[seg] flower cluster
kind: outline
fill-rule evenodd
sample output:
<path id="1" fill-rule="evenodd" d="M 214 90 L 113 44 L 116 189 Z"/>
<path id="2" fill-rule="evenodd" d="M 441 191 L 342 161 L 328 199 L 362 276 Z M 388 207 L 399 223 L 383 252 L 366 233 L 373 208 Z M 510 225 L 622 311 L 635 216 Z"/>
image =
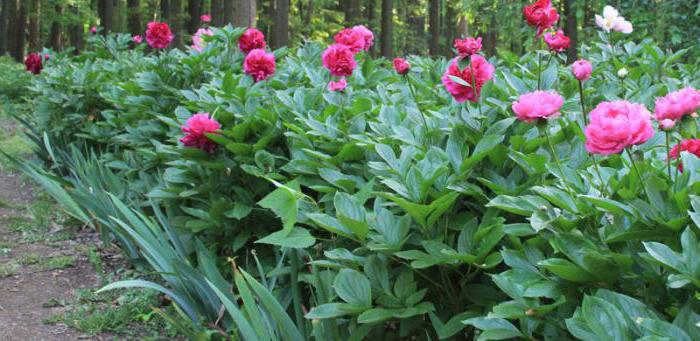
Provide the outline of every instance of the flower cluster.
<path id="1" fill-rule="evenodd" d="M 334 43 L 327 48 L 322 55 L 322 62 L 324 67 L 329 70 L 331 76 L 338 77 L 346 77 L 351 76 L 357 66 L 355 58 L 355 54 L 361 51 L 368 51 L 374 45 L 374 33 L 362 24 L 351 28 L 346 28 L 337 33 L 334 37 Z M 329 83 L 328 88 L 333 91 L 341 91 L 345 89 L 347 85 L 347 79 L 342 79 L 338 82 L 332 81 Z"/>

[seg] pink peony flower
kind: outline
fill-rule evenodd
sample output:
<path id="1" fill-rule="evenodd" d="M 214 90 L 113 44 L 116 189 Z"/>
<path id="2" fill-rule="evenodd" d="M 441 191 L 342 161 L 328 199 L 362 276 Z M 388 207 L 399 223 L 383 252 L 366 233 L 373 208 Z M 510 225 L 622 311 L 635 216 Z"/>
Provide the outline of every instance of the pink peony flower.
<path id="1" fill-rule="evenodd" d="M 669 154 L 671 159 L 675 159 L 679 158 L 682 151 L 688 152 L 695 155 L 695 156 L 700 157 L 700 139 L 686 139 L 688 140 L 683 140 L 680 144 L 676 144 L 671 150 Z M 678 167 L 681 172 L 683 171 L 683 167 L 682 163 L 678 163 Z"/>
<path id="2" fill-rule="evenodd" d="M 263 33 L 257 29 L 253 28 L 249 28 L 243 33 L 239 39 L 238 44 L 240 50 L 245 54 L 247 54 L 253 50 L 258 49 L 264 49 L 266 46 L 265 37 Z"/>
<path id="3" fill-rule="evenodd" d="M 343 77 L 336 82 L 337 81 L 330 81 L 328 85 L 328 90 L 332 91 L 341 92 L 345 90 L 347 86 L 347 80 Z"/>
<path id="4" fill-rule="evenodd" d="M 441 79 L 443 84 L 448 92 L 454 97 L 457 102 L 463 102 L 467 100 L 474 102 L 478 100 L 482 86 L 492 78 L 495 68 L 483 57 L 479 55 L 471 55 L 470 60 L 470 65 L 463 70 L 459 68 L 458 58 L 453 59 Z M 459 78 L 469 85 L 463 85 L 453 80 L 450 76 Z"/>
<path id="5" fill-rule="evenodd" d="M 570 38 L 564 35 L 563 30 L 559 30 L 556 32 L 550 32 L 545 34 L 544 37 L 545 42 L 548 46 L 551 51 L 556 52 L 562 52 L 569 48 L 570 44 Z"/>
<path id="6" fill-rule="evenodd" d="M 25 69 L 35 75 L 36 75 L 40 74 L 43 67 L 42 58 L 40 54 L 36 53 L 32 53 L 28 55 L 27 55 L 24 60 Z"/>
<path id="7" fill-rule="evenodd" d="M 558 93 L 554 91 L 537 91 L 521 95 L 517 101 L 512 104 L 512 110 L 515 112 L 517 119 L 530 123 L 538 119 L 548 119 L 551 117 L 555 117 L 560 115 L 559 109 L 560 110 L 564 101 L 563 97 Z"/>
<path id="8" fill-rule="evenodd" d="M 206 42 L 205 42 L 203 37 L 206 36 L 212 36 L 213 34 L 212 30 L 203 28 L 201 28 L 197 30 L 197 32 L 192 37 L 193 44 L 191 47 L 197 51 L 202 52 L 205 46 L 206 46 Z"/>
<path id="9" fill-rule="evenodd" d="M 44 57 L 43 55 L 45 61 L 51 60 L 49 59 L 51 58 L 49 54 L 47 53 L 48 54 L 44 54 Z"/>
<path id="10" fill-rule="evenodd" d="M 329 70 L 331 75 L 336 77 L 351 76 L 354 70 L 357 66 L 357 62 L 355 61 L 353 52 L 346 46 L 341 44 L 333 44 L 326 49 L 322 55 L 323 66 Z"/>
<path id="11" fill-rule="evenodd" d="M 589 114 L 589 124 L 585 129 L 586 140 L 585 145 L 586 149 L 589 153 L 607 155 L 619 153 L 628 147 L 641 144 L 654 136 L 654 130 L 650 119 L 651 115 L 644 105 L 622 101 L 602 102 Z"/>
<path id="12" fill-rule="evenodd" d="M 267 53 L 262 49 L 255 49 L 250 51 L 246 57 L 243 65 L 245 73 L 251 76 L 258 82 L 266 79 L 274 74 L 275 70 L 275 58 L 273 53 Z"/>
<path id="13" fill-rule="evenodd" d="M 186 125 L 181 127 L 182 132 L 186 134 L 180 141 L 187 147 L 194 147 L 205 151 L 211 154 L 216 148 L 216 144 L 208 138 L 205 134 L 209 133 L 213 134 L 217 134 L 217 132 L 221 127 L 219 123 L 212 118 L 210 118 L 208 113 L 199 113 L 192 116 L 187 120 Z"/>
<path id="14" fill-rule="evenodd" d="M 92 34 L 96 34 L 97 32 L 97 28 L 96 26 L 92 26 L 90 29 L 90 33 Z"/>
<path id="15" fill-rule="evenodd" d="M 551 0 L 539 0 L 535 3 L 523 8 L 523 14 L 528 24 L 529 25 L 537 28 L 537 33 L 536 37 L 539 38 L 545 30 L 551 28 L 559 20 L 559 15 L 556 9 L 551 4 Z"/>
<path id="16" fill-rule="evenodd" d="M 457 51 L 460 57 L 464 57 L 479 53 L 482 48 L 482 37 L 474 38 L 456 39 L 454 42 L 454 47 Z"/>
<path id="17" fill-rule="evenodd" d="M 665 119 L 678 120 L 682 118 L 683 116 L 692 114 L 700 108 L 700 92 L 691 87 L 686 87 L 686 88 L 670 93 L 663 97 L 657 98 L 655 102 L 655 119 L 659 121 Z"/>
<path id="18" fill-rule="evenodd" d="M 393 66 L 397 73 L 401 75 L 406 75 L 409 71 L 411 66 L 409 62 L 402 58 L 395 58 L 393 61 Z"/>
<path id="19" fill-rule="evenodd" d="M 138 44 L 142 43 L 143 39 L 141 35 L 134 35 L 136 36 L 132 36 L 134 37 L 132 38 L 135 43 Z"/>
<path id="20" fill-rule="evenodd" d="M 204 14 L 200 16 L 200 18 L 201 22 L 206 23 L 210 23 L 212 19 L 210 14 Z"/>
<path id="21" fill-rule="evenodd" d="M 147 25 L 146 35 L 146 39 L 149 46 L 156 49 L 163 49 L 167 48 L 172 41 L 174 36 L 169 27 L 167 23 L 155 22 L 149 22 Z"/>
<path id="22" fill-rule="evenodd" d="M 374 41 L 374 37 L 373 32 L 363 25 L 358 25 L 353 27 L 353 30 L 358 31 L 363 35 L 365 44 L 363 48 L 365 51 L 369 51 L 370 49 L 373 45 Z"/>
<path id="23" fill-rule="evenodd" d="M 343 45 L 347 47 L 354 53 L 361 51 L 365 48 L 365 37 L 363 33 L 359 30 L 351 28 L 345 28 L 335 35 L 334 38 L 335 43 Z"/>
<path id="24" fill-rule="evenodd" d="M 574 77 L 580 81 L 585 81 L 590 79 L 592 72 L 593 68 L 590 62 L 584 59 L 581 59 L 574 62 L 571 67 L 571 70 Z"/>
<path id="25" fill-rule="evenodd" d="M 664 119 L 660 121 L 659 120 L 659 125 L 660 129 L 664 131 L 668 131 L 672 130 L 675 126 L 675 121 L 670 119 Z"/>

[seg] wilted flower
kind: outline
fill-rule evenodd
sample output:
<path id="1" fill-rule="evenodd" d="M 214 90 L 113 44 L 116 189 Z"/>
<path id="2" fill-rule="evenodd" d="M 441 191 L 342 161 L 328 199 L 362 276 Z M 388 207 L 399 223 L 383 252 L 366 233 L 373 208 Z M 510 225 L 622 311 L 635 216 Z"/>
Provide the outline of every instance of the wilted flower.
<path id="1" fill-rule="evenodd" d="M 590 62 L 584 59 L 576 60 L 572 65 L 571 70 L 574 77 L 580 81 L 585 81 L 590 79 L 592 72 L 593 68 Z"/>
<path id="2" fill-rule="evenodd" d="M 628 147 L 641 144 L 653 137 L 654 132 L 649 111 L 641 104 L 632 103 L 625 101 L 615 101 L 613 102 L 601 102 L 589 115 L 589 124 L 585 129 L 586 142 L 585 144 L 586 150 L 590 153 L 605 155 L 619 153 Z"/>
<path id="3" fill-rule="evenodd" d="M 253 50 L 258 49 L 263 49 L 266 47 L 266 43 L 264 34 L 259 30 L 255 28 L 249 28 L 240 36 L 238 43 L 239 49 L 245 54 L 247 54 Z"/>
<path id="4" fill-rule="evenodd" d="M 471 64 L 463 70 L 460 70 L 458 58 L 453 59 L 451 63 L 441 78 L 443 84 L 448 92 L 454 97 L 457 102 L 463 102 L 467 100 L 474 102 L 478 100 L 482 86 L 492 78 L 495 68 L 486 59 L 479 55 L 471 55 Z M 460 79 L 468 85 L 465 85 L 452 79 L 452 77 Z"/>
<path id="5" fill-rule="evenodd" d="M 656 99 L 655 104 L 655 119 L 660 121 L 665 119 L 678 120 L 686 115 L 690 115 L 700 109 L 700 91 L 697 90 L 691 87 L 686 87 L 686 88 L 676 91 L 670 93 L 665 96 Z"/>
<path id="6" fill-rule="evenodd" d="M 620 32 L 627 34 L 631 33 L 633 30 L 632 24 L 623 17 L 619 15 L 618 11 L 611 6 L 605 6 L 603 12 L 603 16 L 595 15 L 596 24 L 602 29 L 607 32 L 609 32 L 612 30 Z"/>
<path id="7" fill-rule="evenodd" d="M 213 34 L 212 30 L 203 28 L 201 28 L 197 30 L 197 32 L 192 37 L 193 44 L 191 47 L 196 50 L 200 52 L 203 50 L 206 45 L 206 41 L 205 43 L 203 36 L 212 36 Z"/>
<path id="8" fill-rule="evenodd" d="M 353 52 L 346 46 L 341 44 L 333 44 L 326 49 L 322 55 L 323 66 L 329 70 L 331 75 L 336 77 L 351 76 L 354 70 L 357 66 L 357 62 L 355 61 Z"/>
<path id="9" fill-rule="evenodd" d="M 517 101 L 512 104 L 512 109 L 515 113 L 518 119 L 529 123 L 539 119 L 548 119 L 551 117 L 555 117 L 560 115 L 559 109 L 560 110 L 564 101 L 563 97 L 555 91 L 537 91 L 521 95 Z"/>
<path id="10" fill-rule="evenodd" d="M 537 37 L 539 38 L 544 31 L 545 30 L 551 28 L 559 20 L 559 15 L 556 9 L 551 4 L 551 0 L 539 0 L 535 3 L 523 8 L 523 12 L 525 19 L 530 26 L 537 28 Z"/>
<path id="11" fill-rule="evenodd" d="M 180 141 L 186 146 L 198 148 L 211 154 L 216 148 L 216 144 L 210 140 L 206 135 L 207 133 L 216 134 L 221 127 L 219 123 L 212 118 L 210 118 L 208 113 L 199 113 L 192 116 L 187 120 L 186 125 L 181 127 L 182 132 L 186 134 Z"/>
<path id="12" fill-rule="evenodd" d="M 460 56 L 464 57 L 479 53 L 482 48 L 482 37 L 473 38 L 469 37 L 471 38 L 459 39 L 454 40 L 454 47 L 457 51 Z"/>
<path id="13" fill-rule="evenodd" d="M 545 34 L 544 37 L 545 42 L 548 46 L 551 51 L 558 52 L 562 52 L 569 48 L 570 44 L 570 38 L 564 35 L 563 30 L 559 30 L 556 32 L 550 32 Z"/>
<path id="14" fill-rule="evenodd" d="M 403 75 L 407 74 L 409 71 L 411 66 L 409 62 L 402 58 L 394 58 L 393 62 L 393 66 L 395 70 L 398 74 Z"/>
<path id="15" fill-rule="evenodd" d="M 256 49 L 249 52 L 244 61 L 243 65 L 245 73 L 251 76 L 258 82 L 263 80 L 273 75 L 275 71 L 275 58 L 273 53 L 267 53 L 262 49 Z"/>
<path id="16" fill-rule="evenodd" d="M 171 31 L 167 23 L 155 22 L 150 22 L 147 24 L 146 37 L 147 42 L 152 48 L 159 49 L 163 49 L 167 48 L 174 38 L 174 36 Z"/>
<path id="17" fill-rule="evenodd" d="M 328 90 L 333 91 L 340 92 L 344 91 L 347 86 L 347 80 L 343 77 L 338 80 L 340 81 L 330 81 L 328 85 Z"/>

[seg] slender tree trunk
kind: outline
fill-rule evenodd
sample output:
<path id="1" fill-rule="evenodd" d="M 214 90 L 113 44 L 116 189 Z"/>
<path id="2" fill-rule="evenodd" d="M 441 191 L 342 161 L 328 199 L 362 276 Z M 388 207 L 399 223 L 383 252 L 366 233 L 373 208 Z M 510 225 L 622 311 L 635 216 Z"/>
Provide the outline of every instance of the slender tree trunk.
<path id="1" fill-rule="evenodd" d="M 106 34 L 114 30 L 114 4 L 113 0 L 100 0 L 102 10 L 100 14 L 101 25 L 103 29 L 103 34 Z"/>
<path id="2" fill-rule="evenodd" d="M 0 3 L 2 6 L 0 14 L 0 56 L 4 55 L 7 51 L 7 43 L 9 34 L 8 31 L 8 12 L 11 5 L 11 0 L 2 0 Z"/>
<path id="3" fill-rule="evenodd" d="M 55 17 L 53 22 L 51 26 L 50 39 L 51 47 L 56 51 L 62 51 L 62 24 L 56 19 L 60 19 L 63 15 L 64 10 L 61 5 L 55 5 Z"/>
<path id="4" fill-rule="evenodd" d="M 454 36 L 454 32 L 455 22 L 454 18 L 455 14 L 455 4 L 451 1 L 448 0 L 446 6 L 446 10 L 444 23 L 445 23 L 444 27 L 445 31 L 444 36 L 446 39 L 445 43 L 444 41 L 443 54 L 449 57 L 451 54 L 451 49 L 453 44 Z"/>
<path id="5" fill-rule="evenodd" d="M 183 31 L 183 11 L 182 0 L 170 0 L 169 7 L 171 15 L 169 19 L 171 29 L 174 35 L 173 46 L 179 48 L 183 47 L 184 42 Z"/>
<path id="6" fill-rule="evenodd" d="M 468 23 L 465 15 L 461 14 L 463 15 L 460 15 L 457 23 L 456 38 L 462 38 L 467 36 L 468 32 Z"/>
<path id="7" fill-rule="evenodd" d="M 233 25 L 237 27 L 256 27 L 256 0 L 234 0 L 234 10 Z"/>
<path id="8" fill-rule="evenodd" d="M 239 12 L 235 8 L 234 2 L 237 0 L 225 0 L 223 1 L 224 7 L 224 23 L 226 24 L 233 23 L 234 21 L 234 12 Z M 237 16 L 238 14 L 239 13 L 235 13 Z"/>
<path id="9" fill-rule="evenodd" d="M 37 0 L 31 0 L 30 5 L 29 28 L 29 51 L 34 52 L 41 50 L 40 32 L 41 28 L 40 24 L 41 12 L 41 1 Z"/>
<path id="10" fill-rule="evenodd" d="M 346 26 L 352 26 L 358 23 L 360 15 L 360 0 L 340 0 L 344 4 L 345 20 Z"/>
<path id="11" fill-rule="evenodd" d="M 75 53 L 77 54 L 83 49 L 84 43 L 84 30 L 82 22 L 76 22 L 71 25 L 69 29 L 69 33 L 70 43 L 75 49 Z M 72 6 L 71 11 L 76 18 L 80 16 L 79 10 L 76 6 Z"/>
<path id="12" fill-rule="evenodd" d="M 170 1 L 168 0 L 160 0 L 160 6 L 161 16 L 160 21 L 168 21 L 172 18 L 170 7 Z"/>
<path id="13" fill-rule="evenodd" d="M 188 25 L 188 29 L 189 33 L 194 34 L 198 29 L 201 25 L 200 17 L 202 13 L 202 4 L 201 0 L 188 0 L 188 12 L 189 16 Z"/>
<path id="14" fill-rule="evenodd" d="M 303 20 L 304 26 L 308 28 L 308 24 L 309 26 L 311 24 L 311 20 L 313 16 L 314 10 L 314 0 L 308 0 L 306 8 L 306 13 Z"/>
<path id="15" fill-rule="evenodd" d="M 224 12 L 223 10 L 224 0 L 211 0 L 211 6 L 210 13 L 212 16 L 212 22 L 215 26 L 220 27 L 224 25 Z"/>
<path id="16" fill-rule="evenodd" d="M 138 34 L 142 34 L 143 30 L 142 23 L 140 7 L 140 0 L 128 0 L 128 28 L 129 32 L 135 35 Z"/>
<path id="17" fill-rule="evenodd" d="M 439 0 L 430 0 L 429 3 L 429 51 L 430 55 L 439 55 L 439 37 L 440 33 L 439 16 Z"/>
<path id="18" fill-rule="evenodd" d="M 393 46 L 392 42 L 393 36 L 393 0 L 382 0 L 382 10 L 381 33 L 381 55 L 386 58 L 391 58 L 393 54 Z"/>
<path id="19" fill-rule="evenodd" d="M 18 56 L 17 49 L 17 43 L 19 34 L 19 0 L 5 0 L 6 10 L 4 8 L 7 17 L 6 30 L 7 31 L 6 50 L 16 61 L 21 61 L 22 56 Z"/>
<path id="20" fill-rule="evenodd" d="M 290 0 L 276 0 L 274 23 L 273 48 L 277 49 L 284 46 L 288 46 L 289 42 L 289 14 Z"/>
<path id="21" fill-rule="evenodd" d="M 18 34 L 15 48 L 16 52 L 15 57 L 17 61 L 22 61 L 25 55 L 26 30 L 27 26 L 27 16 L 28 10 L 26 1 L 19 1 L 18 14 L 17 22 Z"/>
<path id="22" fill-rule="evenodd" d="M 577 49 L 578 41 L 577 22 L 576 13 L 576 9 L 573 7 L 575 2 L 574 0 L 564 0 L 564 11 L 566 19 L 565 26 L 565 35 L 570 38 L 570 47 L 567 51 L 568 61 L 571 62 L 578 59 L 578 53 Z"/>
<path id="23" fill-rule="evenodd" d="M 265 35 L 265 36 L 270 38 L 271 45 L 274 46 L 275 22 L 277 14 L 275 13 L 276 0 L 271 0 L 262 3 L 262 12 L 266 14 L 268 18 L 265 22 L 261 24 L 259 28 Z"/>

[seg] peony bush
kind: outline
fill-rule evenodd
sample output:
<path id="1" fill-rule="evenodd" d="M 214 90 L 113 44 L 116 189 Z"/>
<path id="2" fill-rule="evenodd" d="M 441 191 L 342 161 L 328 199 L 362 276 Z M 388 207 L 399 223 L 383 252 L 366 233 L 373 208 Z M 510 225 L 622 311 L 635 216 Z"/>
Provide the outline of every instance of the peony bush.
<path id="1" fill-rule="evenodd" d="M 162 49 L 173 39 L 164 23 L 149 25 L 145 40 L 156 50 L 148 52 L 129 35 L 89 37 L 94 48 L 80 56 L 54 56 L 29 87 L 31 137 L 42 164 L 17 161 L 76 217 L 106 232 L 104 238 L 118 242 L 130 259 L 147 264 L 160 276 L 158 282 L 117 282 L 104 289 L 140 286 L 163 291 L 187 322 L 179 327 L 190 338 L 293 339 L 467 339 L 700 340 L 698 244 L 700 189 L 696 112 L 700 106 L 698 61 L 682 59 L 686 51 L 662 51 L 650 40 L 638 42 L 624 40 L 633 25 L 610 6 L 595 23 L 602 28 L 600 36 L 584 43 L 579 62 L 564 59 L 569 40 L 559 29 L 558 14 L 549 0 L 540 0 L 523 8 L 524 23 L 532 27 L 532 51 L 520 57 L 503 50 L 496 56 L 483 56 L 479 37 L 459 37 L 451 60 L 406 56 L 390 61 L 369 57 L 374 35 L 364 25 L 344 29 L 325 43 L 308 43 L 296 49 L 268 51 L 263 33 L 254 29 L 213 28 L 201 32 L 186 51 Z"/>

